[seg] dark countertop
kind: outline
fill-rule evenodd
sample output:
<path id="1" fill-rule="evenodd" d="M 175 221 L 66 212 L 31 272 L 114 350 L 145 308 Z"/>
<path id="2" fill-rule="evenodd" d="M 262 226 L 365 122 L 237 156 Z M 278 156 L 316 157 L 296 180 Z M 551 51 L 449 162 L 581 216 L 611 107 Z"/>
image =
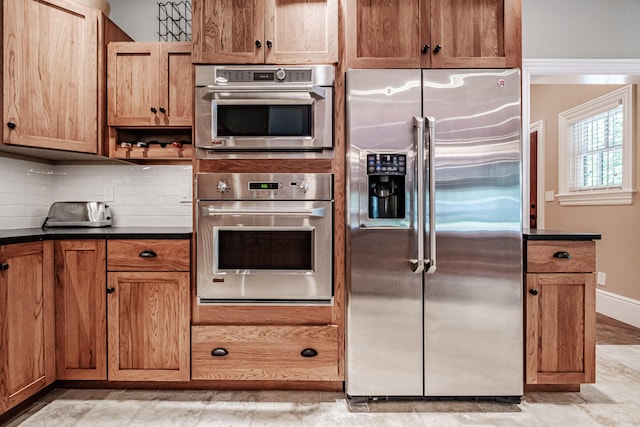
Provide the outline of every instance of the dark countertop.
<path id="1" fill-rule="evenodd" d="M 128 227 L 109 227 L 93 228 L 71 227 L 54 227 L 43 230 L 39 228 L 10 229 L 0 230 L 0 244 L 24 243 L 45 240 L 68 239 L 188 239 L 192 237 L 192 231 L 191 227 L 141 227 L 132 226 Z"/>
<path id="2" fill-rule="evenodd" d="M 576 241 L 599 240 L 601 239 L 601 235 L 597 233 L 582 232 L 562 231 L 535 229 L 523 229 L 523 240 L 534 240 L 538 241 L 545 240 L 571 240 Z"/>

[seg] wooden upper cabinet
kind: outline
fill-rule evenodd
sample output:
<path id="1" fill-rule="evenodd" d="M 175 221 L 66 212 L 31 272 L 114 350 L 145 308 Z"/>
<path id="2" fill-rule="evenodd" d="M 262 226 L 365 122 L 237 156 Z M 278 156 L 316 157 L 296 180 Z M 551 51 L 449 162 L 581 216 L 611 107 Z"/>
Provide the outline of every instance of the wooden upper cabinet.
<path id="1" fill-rule="evenodd" d="M 281 64 L 336 63 L 338 58 L 338 0 L 222 0 L 194 0 L 192 28 L 193 53 L 192 58 L 194 63 Z"/>
<path id="2" fill-rule="evenodd" d="M 103 113 L 98 101 L 100 55 L 103 51 L 99 43 L 102 21 L 98 11 L 73 1 L 61 0 L 38 1 L 34 0 L 4 0 L 3 6 L 3 138 L 5 144 L 92 153 L 97 153 L 102 130 L 98 128 L 98 115 Z"/>
<path id="3" fill-rule="evenodd" d="M 191 43 L 118 42 L 108 44 L 107 75 L 108 126 L 191 126 L 192 122 L 192 86 Z"/>
<path id="4" fill-rule="evenodd" d="M 348 0 L 347 11 L 346 45 L 348 66 L 355 68 L 508 68 L 521 66 L 521 0 L 487 0 L 483 1 L 457 0 Z"/>

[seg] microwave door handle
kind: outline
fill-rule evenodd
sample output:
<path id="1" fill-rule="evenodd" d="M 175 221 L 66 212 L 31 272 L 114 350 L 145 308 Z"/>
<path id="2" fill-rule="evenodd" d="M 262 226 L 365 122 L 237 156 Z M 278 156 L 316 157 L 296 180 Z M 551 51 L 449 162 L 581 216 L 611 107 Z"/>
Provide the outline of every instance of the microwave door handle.
<path id="1" fill-rule="evenodd" d="M 288 216 L 317 217 L 321 218 L 326 216 L 326 212 L 325 208 L 292 209 L 244 209 L 204 207 L 201 211 L 202 216 L 240 215 L 261 216 Z"/>
<path id="2" fill-rule="evenodd" d="M 424 209 L 424 153 L 425 149 L 424 144 L 424 119 L 421 117 L 413 117 L 414 137 L 414 144 L 416 152 L 416 157 L 415 164 L 417 165 L 416 188 L 417 202 L 416 200 L 417 210 L 417 214 L 416 218 L 417 224 L 417 259 L 411 261 L 414 274 L 421 274 L 424 270 L 424 236 L 425 232 Z"/>
<path id="3" fill-rule="evenodd" d="M 293 86 L 271 87 L 267 88 L 258 86 L 236 86 L 232 85 L 220 86 L 207 85 L 207 93 L 210 94 L 220 92 L 240 92 L 245 93 L 274 92 L 305 92 L 310 94 L 316 98 L 322 99 L 326 98 L 326 91 L 324 87 L 313 85 Z"/>
<path id="4" fill-rule="evenodd" d="M 427 274 L 433 274 L 436 270 L 436 224 L 435 201 L 436 180 L 435 177 L 435 118 L 431 116 L 425 117 L 427 128 L 426 136 L 428 136 L 428 151 L 427 149 L 428 159 L 429 199 L 429 259 L 427 263 Z"/>

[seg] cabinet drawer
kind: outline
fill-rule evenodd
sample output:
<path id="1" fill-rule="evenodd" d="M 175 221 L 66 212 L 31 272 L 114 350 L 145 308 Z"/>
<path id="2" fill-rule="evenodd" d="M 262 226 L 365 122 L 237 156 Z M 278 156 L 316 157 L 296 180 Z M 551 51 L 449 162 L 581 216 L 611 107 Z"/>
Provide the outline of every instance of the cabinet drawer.
<path id="1" fill-rule="evenodd" d="M 530 273 L 545 272 L 591 272 L 595 271 L 595 242 L 591 241 L 528 241 L 526 254 L 527 256 L 526 271 Z"/>
<path id="2" fill-rule="evenodd" d="M 192 326 L 192 380 L 343 380 L 338 375 L 338 339 L 336 326 Z M 220 354 L 228 354 L 216 356 L 212 354 L 216 348 Z"/>
<path id="3" fill-rule="evenodd" d="M 107 243 L 107 267 L 108 271 L 190 271 L 190 244 L 189 240 L 160 240 L 146 239 L 144 240 L 109 240 Z"/>

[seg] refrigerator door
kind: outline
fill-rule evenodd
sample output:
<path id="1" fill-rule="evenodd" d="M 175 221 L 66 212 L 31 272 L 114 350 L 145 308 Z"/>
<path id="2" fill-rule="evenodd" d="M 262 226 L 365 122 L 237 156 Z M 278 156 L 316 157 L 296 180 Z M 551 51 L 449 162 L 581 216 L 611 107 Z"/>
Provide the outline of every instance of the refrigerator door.
<path id="1" fill-rule="evenodd" d="M 423 75 L 423 114 L 434 118 L 435 168 L 435 206 L 431 207 L 431 214 L 435 214 L 436 271 L 425 275 L 425 317 L 424 322 L 425 396 L 522 396 L 523 387 L 521 192 L 521 160 L 520 87 L 519 70 L 424 70 Z"/>
<path id="2" fill-rule="evenodd" d="M 415 157 L 416 131 L 413 117 L 421 115 L 421 70 L 348 70 L 346 76 L 347 98 L 348 187 L 347 222 L 347 260 L 348 282 L 346 346 L 346 393 L 350 396 L 423 396 L 422 273 L 414 272 L 418 243 L 416 220 L 416 164 Z M 371 218 L 368 214 L 368 196 L 367 155 L 373 153 L 406 155 L 405 214 L 401 219 Z"/>

